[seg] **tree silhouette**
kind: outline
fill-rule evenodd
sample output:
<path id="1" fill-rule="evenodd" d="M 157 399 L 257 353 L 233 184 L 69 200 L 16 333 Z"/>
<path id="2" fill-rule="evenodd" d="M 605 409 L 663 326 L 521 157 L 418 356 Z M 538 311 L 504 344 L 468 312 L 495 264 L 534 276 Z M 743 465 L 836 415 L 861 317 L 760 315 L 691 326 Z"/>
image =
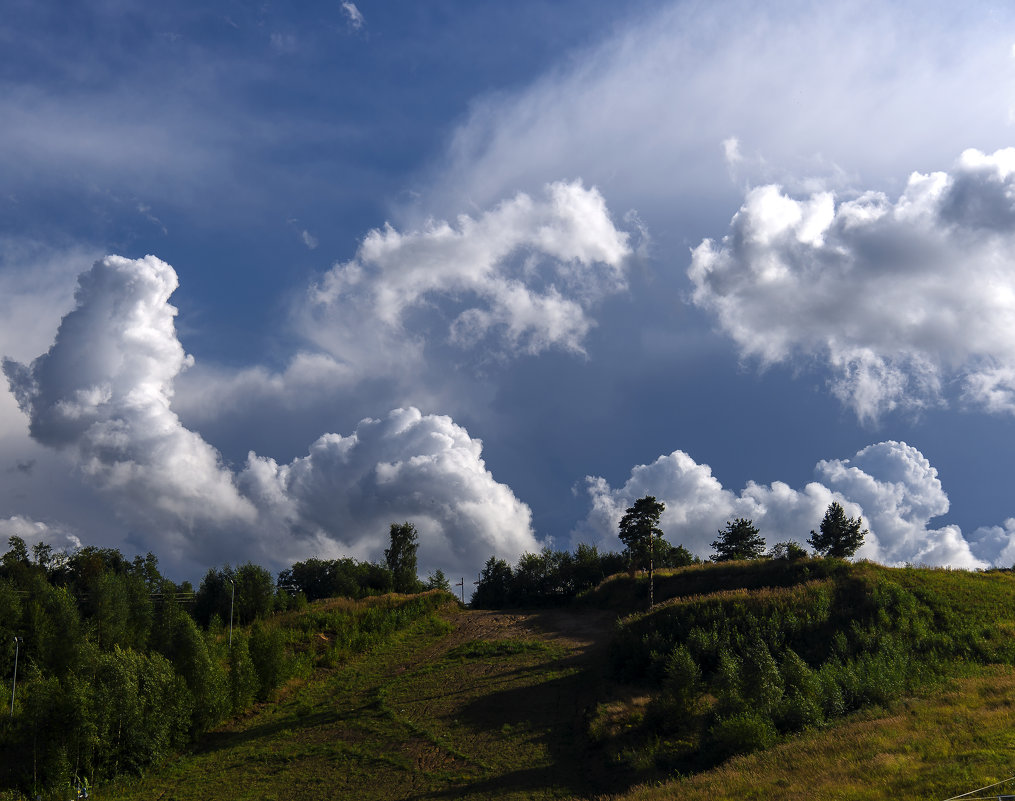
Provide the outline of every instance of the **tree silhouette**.
<path id="1" fill-rule="evenodd" d="M 665 504 L 657 501 L 654 496 L 646 496 L 637 500 L 632 507 L 628 508 L 619 525 L 619 537 L 624 542 L 633 564 L 643 564 L 647 561 L 649 572 L 649 609 L 654 604 L 654 566 L 653 559 L 656 541 L 661 541 L 664 532 L 658 527 L 659 518 L 665 509 Z"/>
<path id="2" fill-rule="evenodd" d="M 408 521 L 401 524 L 390 524 L 390 546 L 384 553 L 386 563 L 393 576 L 395 591 L 405 593 L 418 591 L 419 585 L 417 574 L 417 557 L 418 537 L 417 532 L 413 524 Z"/>
<path id="3" fill-rule="evenodd" d="M 719 537 L 710 545 L 717 553 L 712 557 L 715 562 L 736 560 L 757 559 L 763 557 L 765 546 L 765 541 L 751 520 L 737 517 L 733 522 L 727 522 L 726 527 L 718 531 Z"/>
<path id="4" fill-rule="evenodd" d="M 846 516 L 844 509 L 838 502 L 833 501 L 829 506 L 821 522 L 819 532 L 812 531 L 808 542 L 820 555 L 833 557 L 844 558 L 852 556 L 864 542 L 865 537 L 869 532 L 865 529 L 861 530 L 863 522 L 861 517 L 851 518 Z"/>

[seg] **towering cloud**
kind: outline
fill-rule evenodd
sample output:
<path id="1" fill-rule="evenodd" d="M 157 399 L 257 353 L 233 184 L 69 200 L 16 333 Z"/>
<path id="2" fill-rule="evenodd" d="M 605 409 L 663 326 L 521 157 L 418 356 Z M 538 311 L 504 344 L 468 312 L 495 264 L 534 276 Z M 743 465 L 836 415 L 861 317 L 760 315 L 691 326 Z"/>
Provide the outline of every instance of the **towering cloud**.
<path id="1" fill-rule="evenodd" d="M 40 443 L 70 451 L 84 477 L 97 486 L 108 491 L 125 513 L 154 527 L 168 520 L 187 531 L 206 523 L 253 522 L 256 510 L 236 490 L 230 472 L 222 466 L 218 453 L 197 434 L 183 427 L 171 407 L 173 378 L 191 362 L 177 339 L 174 326 L 175 308 L 166 302 L 179 283 L 174 270 L 152 255 L 136 261 L 109 255 L 79 277 L 75 309 L 64 317 L 51 349 L 28 366 L 5 358 L 3 368 L 15 397 L 30 420 L 30 435 Z"/>
<path id="2" fill-rule="evenodd" d="M 495 481 L 481 458 L 481 443 L 446 416 L 424 415 L 415 408 L 393 410 L 385 419 L 364 419 L 351 435 L 326 434 L 314 442 L 306 456 L 283 465 L 251 453 L 240 479 L 241 487 L 263 512 L 262 524 L 294 535 L 287 547 L 296 552 L 312 551 L 331 555 L 352 554 L 360 558 L 379 558 L 390 522 L 413 521 L 420 533 L 420 557 L 422 564 L 471 573 L 492 554 L 512 560 L 524 551 L 537 551 L 539 546 L 532 533 L 530 508 L 516 499 L 508 487 Z"/>
<path id="3" fill-rule="evenodd" d="M 979 529 L 967 540 L 957 526 L 929 527 L 930 520 L 947 512 L 950 504 L 934 469 L 918 450 L 902 442 L 886 441 L 864 448 L 851 459 L 822 461 L 815 467 L 818 478 L 799 491 L 780 481 L 765 486 L 751 481 L 739 494 L 723 487 L 707 465 L 699 464 L 681 450 L 659 457 L 653 464 L 636 466 L 624 486 L 614 490 L 603 478 L 589 477 L 587 483 L 592 509 L 573 535 L 578 540 L 594 541 L 611 548 L 618 548 L 617 525 L 626 508 L 638 498 L 651 493 L 667 505 L 660 524 L 673 544 L 681 543 L 703 558 L 711 554 L 710 544 L 727 521 L 740 517 L 752 519 L 770 545 L 790 539 L 805 545 L 810 531 L 816 529 L 829 503 L 839 501 L 850 515 L 862 515 L 870 533 L 857 556 L 892 564 L 910 563 L 968 568 L 984 567 L 992 563 L 1007 564 L 1014 550 L 1010 520 L 1005 528 Z"/>
<path id="4" fill-rule="evenodd" d="M 363 420 L 352 435 L 325 434 L 311 446 L 309 454 L 284 466 L 250 452 L 245 468 L 236 476 L 201 435 L 184 427 L 171 407 L 174 379 L 192 363 L 175 334 L 175 310 L 167 301 L 179 282 L 173 268 L 153 256 L 132 260 L 108 255 L 79 277 L 75 309 L 64 317 L 52 348 L 29 365 L 5 359 L 3 369 L 23 411 L 29 416 L 31 436 L 39 442 L 68 452 L 87 481 L 103 491 L 134 530 L 132 544 L 178 559 L 186 557 L 206 564 L 223 559 L 255 558 L 275 567 L 312 555 L 381 558 L 390 522 L 412 520 L 421 532 L 420 565 L 470 572 L 492 553 L 512 559 L 539 546 L 532 533 L 530 509 L 491 476 L 481 457 L 482 445 L 448 417 L 424 414 L 413 408 L 396 410 L 383 420 Z M 45 526 L 16 516 L 0 523 L 0 531 L 38 534 Z M 306 355 L 308 366 L 322 363 Z"/>
<path id="5" fill-rule="evenodd" d="M 835 371 L 831 389 L 863 419 L 872 419 L 893 408 L 932 405 L 948 401 L 942 387 L 953 378 L 961 382 L 963 401 L 995 411 L 1015 412 L 1015 185 L 1015 148 L 989 154 L 967 149 L 951 172 L 914 173 L 896 202 L 878 191 L 839 201 L 829 191 L 794 199 L 772 184 L 751 189 L 722 241 L 705 240 L 694 250 L 689 275 L 694 285 L 693 302 L 715 314 L 722 329 L 735 340 L 742 353 L 768 363 L 798 359 L 823 359 Z"/>

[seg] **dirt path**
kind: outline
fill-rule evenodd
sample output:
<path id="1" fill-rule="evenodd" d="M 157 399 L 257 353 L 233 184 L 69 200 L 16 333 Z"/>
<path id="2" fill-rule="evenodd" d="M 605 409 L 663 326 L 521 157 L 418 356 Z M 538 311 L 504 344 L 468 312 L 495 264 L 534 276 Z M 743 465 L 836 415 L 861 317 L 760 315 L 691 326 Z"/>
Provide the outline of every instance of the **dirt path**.
<path id="1" fill-rule="evenodd" d="M 608 640 L 616 617 L 613 613 L 594 609 L 549 609 L 532 611 L 516 610 L 464 610 L 455 618 L 456 630 L 452 636 L 453 644 L 479 639 L 491 640 L 517 638 L 536 638 L 559 644 L 570 650 L 588 651 L 604 646 Z"/>
<path id="2" fill-rule="evenodd" d="M 433 741 L 416 751 L 421 780 L 412 799 L 453 798 L 583 798 L 602 793 L 614 783 L 586 738 L 586 722 L 602 693 L 605 657 L 616 616 L 600 610 L 457 610 L 452 613 L 453 633 L 417 656 L 417 666 L 447 664 L 447 678 L 424 698 L 401 700 L 409 713 L 432 722 L 432 730 L 444 732 L 443 741 L 454 746 L 435 748 Z M 445 655 L 468 643 L 494 643 L 498 641 L 545 644 L 528 654 L 447 662 Z M 470 779 L 439 790 L 423 789 L 423 776 L 441 771 L 471 773 Z M 415 667 L 406 665 L 406 674 L 413 674 Z"/>
<path id="3" fill-rule="evenodd" d="M 319 671 L 272 704 L 265 704 L 206 739 L 202 748 L 134 785 L 125 786 L 122 798 L 162 797 L 164 801 L 196 801 L 227 797 L 243 801 L 306 801 L 324 797 L 340 801 L 451 801 L 571 801 L 589 798 L 618 789 L 586 735 L 586 720 L 601 694 L 606 653 L 614 618 L 597 610 L 475 611 L 454 607 L 441 614 L 452 624 L 449 632 L 422 618 L 403 633 L 336 668 Z M 503 640 L 503 647 L 486 647 Z"/>

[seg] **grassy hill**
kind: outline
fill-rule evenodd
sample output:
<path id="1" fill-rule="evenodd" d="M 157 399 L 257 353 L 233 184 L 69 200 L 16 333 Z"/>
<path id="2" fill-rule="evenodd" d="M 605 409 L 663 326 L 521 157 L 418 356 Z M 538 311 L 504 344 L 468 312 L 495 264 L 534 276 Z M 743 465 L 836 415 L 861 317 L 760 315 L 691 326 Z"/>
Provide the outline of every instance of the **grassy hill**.
<path id="1" fill-rule="evenodd" d="M 316 667 L 288 683 L 274 699 L 206 736 L 195 750 L 145 777 L 99 788 L 96 798 L 143 799 L 494 799 L 947 798 L 1015 775 L 1015 669 L 1015 578 L 1012 574 L 888 568 L 822 559 L 693 566 L 659 575 L 656 609 L 644 613 L 644 577 L 611 577 L 572 608 L 536 612 L 464 610 L 447 595 L 393 596 L 356 603 L 334 599 L 273 620 Z"/>

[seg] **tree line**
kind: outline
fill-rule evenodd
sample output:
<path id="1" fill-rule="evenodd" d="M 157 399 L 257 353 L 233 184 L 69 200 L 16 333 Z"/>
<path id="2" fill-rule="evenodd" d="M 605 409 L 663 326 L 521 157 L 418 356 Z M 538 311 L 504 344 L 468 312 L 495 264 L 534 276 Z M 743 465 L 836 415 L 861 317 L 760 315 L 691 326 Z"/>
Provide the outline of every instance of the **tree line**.
<path id="1" fill-rule="evenodd" d="M 491 555 L 480 573 L 471 603 L 475 608 L 490 608 L 562 605 L 596 586 L 608 576 L 625 571 L 647 570 L 648 574 L 648 606 L 654 605 L 654 569 L 686 566 L 702 561 L 682 545 L 671 545 L 658 525 L 666 505 L 652 496 L 644 496 L 627 508 L 618 525 L 618 536 L 625 545 L 623 552 L 600 552 L 595 545 L 579 544 L 573 553 L 546 548 L 536 554 L 524 553 L 513 568 L 503 559 Z M 750 519 L 736 518 L 725 525 L 711 545 L 714 551 L 710 560 L 717 562 L 771 558 L 795 560 L 809 556 L 805 548 L 795 541 L 778 542 L 767 552 L 765 540 Z M 807 540 L 816 555 L 840 558 L 854 556 L 868 533 L 860 517 L 849 518 L 839 502 L 831 502 L 817 530 Z"/>
<path id="2" fill-rule="evenodd" d="M 32 795 L 65 789 L 77 782 L 103 781 L 121 773 L 140 773 L 191 743 L 226 717 L 268 697 L 301 667 L 294 639 L 272 620 L 275 613 L 304 608 L 311 599 L 344 595 L 352 598 L 450 588 L 439 570 L 422 582 L 416 576 L 417 533 L 412 523 L 392 524 L 384 563 L 312 559 L 293 564 L 274 579 L 268 570 L 252 563 L 209 569 L 196 591 L 189 582 L 176 583 L 163 576 L 153 553 L 128 559 L 116 549 L 87 547 L 65 554 L 42 542 L 29 549 L 23 539 L 11 536 L 0 562 L 0 693 L 9 703 L 0 716 L 0 797 L 6 789 Z M 335 623 L 327 615 L 315 624 L 336 629 L 328 659 L 338 659 L 387 629 L 375 620 L 367 621 L 372 635 L 356 634 L 356 622 Z M 371 613 L 374 618 L 391 616 L 382 608 Z"/>
<path id="3" fill-rule="evenodd" d="M 417 574 L 418 533 L 411 522 L 392 523 L 383 562 L 314 558 L 295 563 L 274 578 L 269 571 L 253 563 L 209 569 L 196 589 L 188 582 L 176 583 L 163 576 L 153 553 L 128 559 L 116 549 L 89 547 L 65 554 L 42 542 L 29 549 L 22 539 L 12 536 L 0 561 L 0 692 L 12 701 L 0 727 L 0 786 L 32 794 L 82 781 L 104 780 L 123 772 L 140 773 L 194 741 L 225 718 L 271 696 L 277 687 L 306 667 L 288 635 L 271 620 L 275 613 L 303 609 L 309 601 L 338 596 L 354 598 L 450 589 L 450 582 L 440 569 L 421 580 Z M 626 511 L 618 532 L 626 547 L 619 553 L 580 543 L 573 552 L 549 548 L 522 555 L 515 566 L 492 556 L 482 568 L 471 604 L 480 607 L 564 605 L 617 572 L 686 566 L 701 561 L 682 546 L 668 544 L 658 524 L 664 505 L 648 495 Z M 715 561 L 772 557 L 794 559 L 807 553 L 796 543 L 779 543 L 769 555 L 750 520 L 729 521 L 713 544 Z M 838 504 L 832 504 L 809 543 L 820 553 L 849 556 L 863 541 L 862 521 L 848 518 Z M 354 634 L 328 658 L 338 659 L 376 635 Z M 383 631 L 377 619 L 369 623 L 372 632 Z M 345 621 L 335 631 L 354 631 Z"/>

